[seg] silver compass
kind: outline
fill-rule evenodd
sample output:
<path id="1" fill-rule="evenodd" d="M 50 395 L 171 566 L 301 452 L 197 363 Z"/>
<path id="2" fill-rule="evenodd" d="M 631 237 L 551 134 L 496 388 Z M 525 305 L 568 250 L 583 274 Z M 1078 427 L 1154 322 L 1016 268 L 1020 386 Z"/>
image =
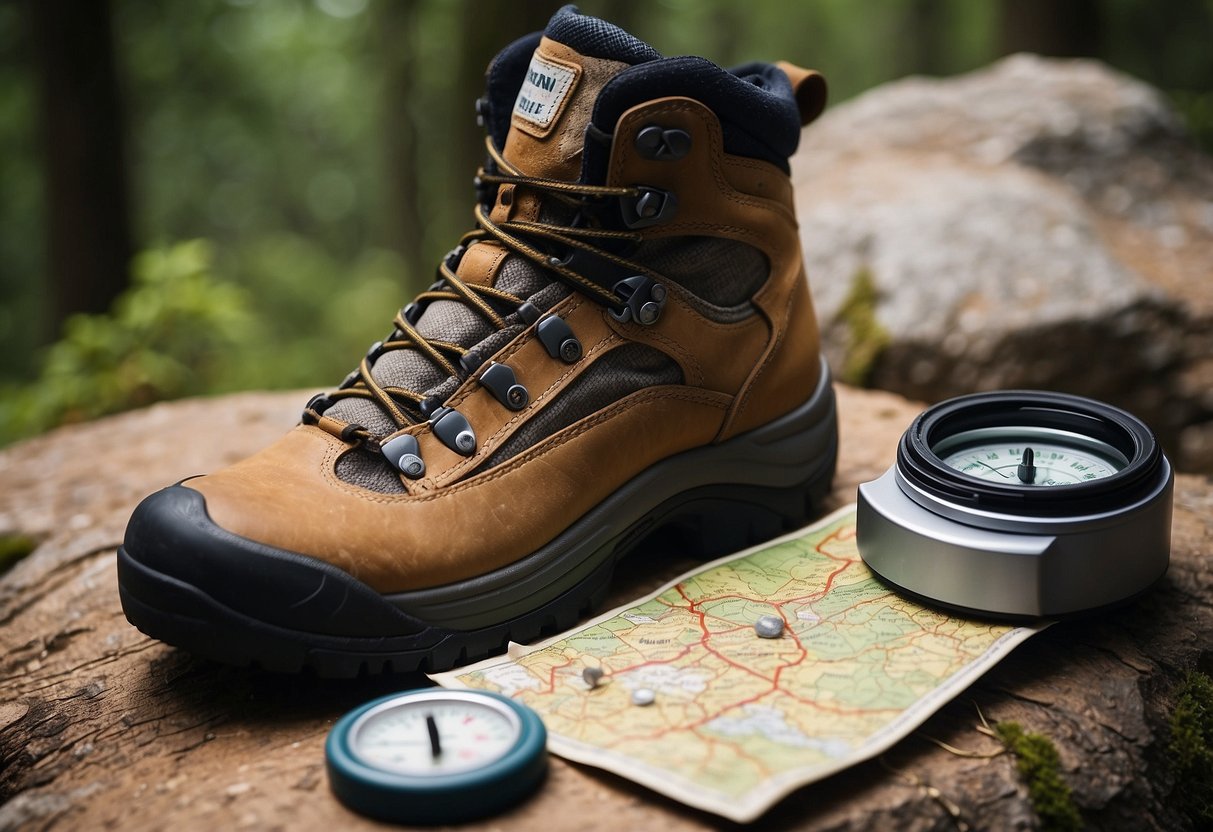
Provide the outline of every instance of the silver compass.
<path id="1" fill-rule="evenodd" d="M 1164 573 L 1169 563 L 1172 471 L 1149 427 L 1127 412 L 1090 399 L 1051 392 L 1011 391 L 960 397 L 931 407 L 915 420 L 900 440 L 896 464 L 880 479 L 860 485 L 857 514 L 858 547 L 866 564 L 887 582 L 931 602 L 980 613 L 1010 616 L 1054 616 L 1086 611 L 1123 601 L 1143 591 Z"/>

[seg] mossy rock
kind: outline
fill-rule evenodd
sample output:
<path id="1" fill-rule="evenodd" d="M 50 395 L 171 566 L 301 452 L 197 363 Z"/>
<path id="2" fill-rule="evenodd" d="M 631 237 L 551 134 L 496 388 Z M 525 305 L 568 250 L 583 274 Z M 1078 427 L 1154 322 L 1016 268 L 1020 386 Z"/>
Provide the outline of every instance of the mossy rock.
<path id="1" fill-rule="evenodd" d="M 1055 744 L 1042 734 L 1027 732 L 1016 722 L 1000 722 L 994 726 L 995 733 L 1007 748 L 1015 755 L 1017 769 L 1027 785 L 1032 805 L 1041 822 L 1041 828 L 1055 832 L 1076 832 L 1082 828 L 1082 819 L 1072 799 L 1071 789 L 1060 777 L 1060 760 Z"/>
<path id="2" fill-rule="evenodd" d="M 1174 793 L 1181 808 L 1198 828 L 1213 828 L 1213 679 L 1204 673 L 1191 672 L 1179 687 L 1176 704 L 1171 716 L 1169 752 L 1175 778 Z"/>

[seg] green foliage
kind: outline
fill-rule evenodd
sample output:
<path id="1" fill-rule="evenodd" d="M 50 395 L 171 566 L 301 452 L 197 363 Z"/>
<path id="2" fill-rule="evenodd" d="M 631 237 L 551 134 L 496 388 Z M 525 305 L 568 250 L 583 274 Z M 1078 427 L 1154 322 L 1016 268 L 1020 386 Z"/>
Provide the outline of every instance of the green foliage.
<path id="1" fill-rule="evenodd" d="M 0 575 L 2 575 L 18 562 L 33 552 L 38 543 L 33 539 L 25 534 L 14 534 L 0 535 Z"/>
<path id="2" fill-rule="evenodd" d="M 740 3 L 735 0 L 665 0 L 659 4 L 623 4 L 606 0 L 583 0 L 578 6 L 587 13 L 603 14 L 622 23 L 665 55 L 693 54 L 707 56 L 724 67 L 750 61 L 784 59 L 821 71 L 830 83 L 831 103 L 848 99 L 874 86 L 910 73 L 945 75 L 976 69 L 996 56 L 998 4 L 968 0 L 933 0 L 929 3 L 880 0 L 816 0 L 810 3 L 793 3 L 765 0 Z"/>
<path id="3" fill-rule="evenodd" d="M 48 348 L 37 380 L 0 390 L 0 444 L 57 426 L 182 396 L 255 388 L 332 387 L 354 366 L 367 345 L 391 329 L 391 318 L 403 302 L 400 257 L 383 250 L 370 249 L 348 265 L 334 259 L 317 243 L 291 234 L 262 238 L 228 251 L 217 263 L 210 243 L 199 240 L 153 250 L 136 257 L 131 286 L 116 302 L 108 315 L 75 315 L 66 322 L 61 340 Z M 215 266 L 240 278 L 238 285 L 215 276 Z"/>
<path id="4" fill-rule="evenodd" d="M 999 722 L 994 727 L 994 731 L 1006 747 L 1015 755 L 1017 769 L 1028 787 L 1030 799 L 1045 831 L 1066 832 L 1082 829 L 1082 819 L 1072 799 L 1071 790 L 1060 777 L 1060 760 L 1055 745 L 1046 737 L 1037 733 L 1025 732 L 1019 724 L 1014 722 Z"/>
<path id="5" fill-rule="evenodd" d="M 30 50 L 22 44 L 21 3 L 0 3 L 0 379 L 27 377 L 31 371 L 29 355 L 33 344 L 45 335 L 41 324 L 46 299 L 37 278 L 44 266 L 44 251 L 38 225 L 45 212 L 38 161 L 41 141 L 35 129 L 38 106 L 36 91 L 26 60 Z"/>
<path id="6" fill-rule="evenodd" d="M 1170 733 L 1169 752 L 1175 783 L 1175 793 L 1181 808 L 1198 828 L 1213 828 L 1213 679 L 1203 673 L 1191 671 L 1180 686 L 1175 707 L 1170 720 Z"/>
<path id="7" fill-rule="evenodd" d="M 216 393 L 242 389 L 281 389 L 299 387 L 330 388 L 355 367 L 369 345 L 392 330 L 392 317 L 406 300 L 401 279 L 406 270 L 399 255 L 383 249 L 368 249 L 349 262 L 337 259 L 319 242 L 295 234 L 265 235 L 229 249 L 218 263 L 222 272 L 233 276 L 251 298 L 251 312 L 257 323 L 243 337 L 214 380 Z"/>
<path id="8" fill-rule="evenodd" d="M 887 331 L 879 322 L 876 313 L 878 294 L 871 272 L 866 267 L 855 274 L 847 296 L 837 313 L 837 319 L 846 326 L 847 334 L 846 352 L 840 380 L 853 385 L 864 385 L 869 378 L 874 364 L 891 339 Z"/>
<path id="9" fill-rule="evenodd" d="M 1175 106 L 1182 116 L 1194 141 L 1205 153 L 1213 153 L 1213 92 L 1172 91 L 1170 96 Z"/>
<path id="10" fill-rule="evenodd" d="M 211 272 L 211 246 L 202 240 L 143 253 L 134 261 L 131 287 L 116 300 L 109 315 L 76 315 L 66 321 L 62 339 L 48 349 L 38 380 L 6 390 L 0 405 L 0 439 L 9 440 L 65 423 L 74 422 L 165 399 L 204 392 L 215 387 L 220 356 L 239 343 L 250 326 L 249 301 L 245 291 L 216 279 Z"/>
<path id="11" fill-rule="evenodd" d="M 471 174 L 483 154 L 470 106 L 482 89 L 484 64 L 500 46 L 537 27 L 555 7 L 505 0 L 199 0 L 182 4 L 116 0 L 110 4 L 128 147 L 133 224 L 140 242 L 204 238 L 214 242 L 215 262 L 203 268 L 188 310 L 142 284 L 133 287 L 135 309 L 75 320 L 62 331 L 63 341 L 39 356 L 35 347 L 54 335 L 46 318 L 54 288 L 46 283 L 36 47 L 18 3 L 0 3 L 0 397 L 0 441 L 72 420 L 186 393 L 306 385 L 321 389 L 345 375 L 369 342 L 386 333 L 392 313 L 410 292 L 428 284 L 433 263 L 470 224 Z M 667 54 L 704 54 L 725 65 L 780 57 L 824 71 L 835 103 L 910 72 L 944 75 L 981 67 L 1000 54 L 1004 3 L 993 0 L 817 0 L 811 3 L 662 0 L 656 3 L 582 0 L 582 10 L 616 21 Z M 1212 50 L 1207 49 L 1210 0 L 1177 0 L 1164 6 L 1139 0 L 1099 0 L 1091 5 L 1104 60 L 1173 93 L 1198 140 L 1213 148 Z M 860 275 L 844 312 L 853 340 L 844 376 L 862 383 L 883 346 L 870 275 Z M 171 331 L 131 333 L 182 314 L 207 333 L 198 344 Z"/>
<path id="12" fill-rule="evenodd" d="M 134 202 L 145 238 L 166 240 L 205 237 L 220 247 L 268 234 L 295 233 L 317 240 L 330 255 L 352 257 L 385 229 L 377 226 L 386 180 L 377 127 L 381 101 L 381 77 L 372 19 L 363 0 L 252 0 L 157 3 L 117 0 L 113 5 L 117 49 L 131 104 L 129 115 L 139 175 L 134 180 Z"/>

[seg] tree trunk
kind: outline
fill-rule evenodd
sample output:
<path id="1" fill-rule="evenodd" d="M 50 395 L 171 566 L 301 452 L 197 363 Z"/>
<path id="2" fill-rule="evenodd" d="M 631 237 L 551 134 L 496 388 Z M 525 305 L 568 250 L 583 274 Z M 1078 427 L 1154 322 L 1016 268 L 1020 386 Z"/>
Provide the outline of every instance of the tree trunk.
<path id="1" fill-rule="evenodd" d="M 420 210 L 420 188 L 417 120 L 410 108 L 410 99 L 419 92 L 415 80 L 416 50 L 410 46 L 409 39 L 418 15 L 418 4 L 386 2 L 374 6 L 380 51 L 384 58 L 382 117 L 384 143 L 390 187 L 389 192 L 390 239 L 394 247 L 404 258 L 413 287 L 422 287 L 432 265 L 425 262 L 423 243 L 424 227 Z"/>
<path id="2" fill-rule="evenodd" d="M 253 394 L 166 404 L 53 433 L 0 452 L 0 534 L 22 532 L 41 540 L 37 550 L 0 581 L 0 828 L 377 829 L 348 812 L 330 794 L 323 767 L 325 734 L 339 715 L 364 700 L 421 682 L 418 676 L 339 682 L 272 675 L 210 664 L 142 636 L 120 612 L 114 572 L 115 551 L 130 511 L 143 494 L 189 474 L 216 468 L 266 444 L 294 423 L 303 394 Z M 1165 580 L 1143 599 L 1117 612 L 1059 624 L 1033 638 L 910 737 L 881 757 L 791 795 L 753 828 L 781 830 L 1031 828 L 1038 822 L 1012 756 L 957 757 L 933 740 L 986 756 L 1000 747 L 978 730 L 978 709 L 990 722 L 1013 721 L 1050 738 L 1060 753 L 1061 773 L 1086 824 L 1101 829 L 1186 828 L 1171 796 L 1167 727 L 1177 683 L 1191 668 L 1213 669 L 1213 483 L 1182 475 L 1177 481 L 1172 566 Z M 592 832 L 625 829 L 699 830 L 732 826 L 603 772 L 553 759 L 550 779 L 532 800 L 491 822 L 494 829 Z M 853 501 L 856 483 L 882 473 L 892 460 L 897 438 L 919 408 L 891 394 L 839 389 L 842 448 L 832 506 Z M 624 562 L 610 604 L 641 595 L 690 565 L 666 556 L 660 564 Z"/>
<path id="3" fill-rule="evenodd" d="M 913 0 L 902 9 L 905 36 L 898 39 L 896 46 L 902 70 L 907 74 L 943 75 L 947 72 L 946 62 L 949 54 L 945 24 L 947 10 L 942 8 L 939 0 Z"/>
<path id="4" fill-rule="evenodd" d="M 385 86 L 384 118 L 393 218 L 392 236 L 408 265 L 415 290 L 429 284 L 442 254 L 453 247 L 460 235 L 473 227 L 472 212 L 474 204 L 473 176 L 485 157 L 484 133 L 476 124 L 474 101 L 484 93 L 484 71 L 502 45 L 545 26 L 552 10 L 542 4 L 516 3 L 505 0 L 462 2 L 425 8 L 415 3 L 381 2 L 376 8 L 380 47 L 385 58 Z M 420 65 L 418 55 L 431 52 L 418 43 L 436 23 L 458 35 L 438 67 Z"/>
<path id="5" fill-rule="evenodd" d="M 55 331 L 66 317 L 75 312 L 104 312 L 127 284 L 132 247 L 125 160 L 122 108 L 114 56 L 110 6 L 106 0 L 78 3 L 61 0 L 27 0 L 25 5 L 31 30 L 34 60 L 39 74 L 46 216 L 47 271 Z"/>
<path id="6" fill-rule="evenodd" d="M 1001 53 L 1029 52 L 1056 57 L 1095 57 L 1100 53 L 1101 29 L 1100 0 L 1004 0 L 1001 4 L 1000 47 Z"/>

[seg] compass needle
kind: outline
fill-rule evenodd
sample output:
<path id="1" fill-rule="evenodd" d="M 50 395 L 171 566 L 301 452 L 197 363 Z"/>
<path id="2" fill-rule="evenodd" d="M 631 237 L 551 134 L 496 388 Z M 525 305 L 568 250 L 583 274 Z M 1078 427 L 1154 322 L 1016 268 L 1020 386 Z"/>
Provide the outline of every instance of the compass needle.
<path id="1" fill-rule="evenodd" d="M 986 468 L 990 471 L 1004 478 L 1008 478 L 1009 475 L 1005 474 L 997 468 L 994 467 L 983 461 L 978 459 L 972 461 Z"/>
<path id="2" fill-rule="evenodd" d="M 432 713 L 426 715 L 425 720 L 428 733 L 432 757 L 437 758 L 442 754 L 442 750 L 437 723 Z"/>

